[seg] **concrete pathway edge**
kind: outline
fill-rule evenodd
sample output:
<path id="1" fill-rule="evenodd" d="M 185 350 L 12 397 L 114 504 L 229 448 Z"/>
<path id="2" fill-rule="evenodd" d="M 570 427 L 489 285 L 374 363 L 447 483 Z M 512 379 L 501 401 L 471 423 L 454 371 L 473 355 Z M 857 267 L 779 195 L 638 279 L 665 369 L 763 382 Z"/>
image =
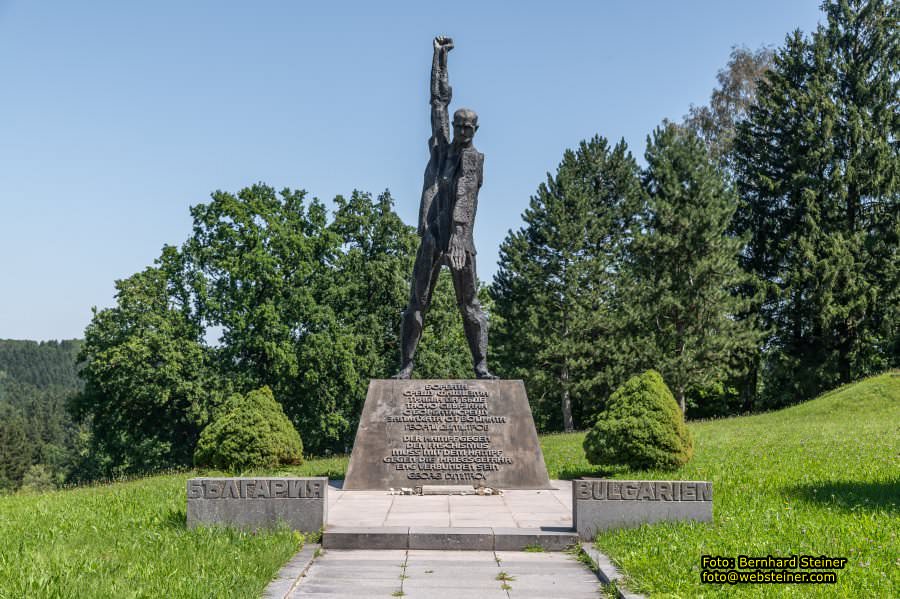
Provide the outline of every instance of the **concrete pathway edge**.
<path id="1" fill-rule="evenodd" d="M 520 551 L 532 547 L 540 547 L 546 551 L 564 551 L 578 542 L 577 533 L 573 530 L 551 530 L 493 527 L 348 527 L 327 529 L 323 534 L 322 545 L 324 549 L 405 549 L 466 550 L 497 550 Z"/>
<path id="2" fill-rule="evenodd" d="M 580 544 L 582 550 L 590 559 L 594 570 L 597 576 L 604 585 L 613 585 L 619 599 L 648 599 L 643 595 L 630 592 L 625 588 L 623 583 L 624 577 L 613 564 L 609 557 L 602 553 L 594 547 L 592 543 L 584 542 Z"/>
<path id="3" fill-rule="evenodd" d="M 313 562 L 321 545 L 307 543 L 279 570 L 275 577 L 267 586 L 262 595 L 262 599 L 284 599 L 293 591 Z"/>

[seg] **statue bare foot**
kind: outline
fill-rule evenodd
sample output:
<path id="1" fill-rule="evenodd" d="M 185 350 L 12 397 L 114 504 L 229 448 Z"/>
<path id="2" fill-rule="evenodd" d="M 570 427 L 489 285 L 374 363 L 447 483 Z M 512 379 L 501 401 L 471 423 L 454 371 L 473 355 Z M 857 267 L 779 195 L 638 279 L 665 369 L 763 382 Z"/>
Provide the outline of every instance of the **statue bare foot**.
<path id="1" fill-rule="evenodd" d="M 399 372 L 392 377 L 393 379 L 402 380 L 406 380 L 410 379 L 412 373 L 413 367 L 413 362 L 408 362 L 402 366 Z"/>
<path id="2" fill-rule="evenodd" d="M 496 380 L 500 378 L 490 373 L 487 367 L 486 360 L 478 363 L 475 367 L 475 374 L 478 379 L 489 380 Z"/>

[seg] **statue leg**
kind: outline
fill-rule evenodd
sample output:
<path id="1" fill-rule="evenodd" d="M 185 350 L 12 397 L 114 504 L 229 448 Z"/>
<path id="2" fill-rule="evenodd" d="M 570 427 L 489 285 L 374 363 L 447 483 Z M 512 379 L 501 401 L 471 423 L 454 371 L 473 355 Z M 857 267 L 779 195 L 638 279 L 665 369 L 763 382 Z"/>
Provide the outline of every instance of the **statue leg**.
<path id="1" fill-rule="evenodd" d="M 426 232 L 418 249 L 412 277 L 409 304 L 403 314 L 401 326 L 401 370 L 393 377 L 399 379 L 409 379 L 414 366 L 414 358 L 417 346 L 421 338 L 425 315 L 429 307 L 441 265 L 440 256 L 433 237 L 430 232 Z"/>
<path id="2" fill-rule="evenodd" d="M 488 371 L 487 363 L 488 323 L 483 310 L 477 297 L 477 283 L 475 257 L 472 253 L 467 253 L 466 263 L 462 269 L 456 270 L 451 268 L 457 303 L 463 319 L 464 329 L 473 360 L 476 377 L 482 379 L 493 379 L 497 378 Z"/>

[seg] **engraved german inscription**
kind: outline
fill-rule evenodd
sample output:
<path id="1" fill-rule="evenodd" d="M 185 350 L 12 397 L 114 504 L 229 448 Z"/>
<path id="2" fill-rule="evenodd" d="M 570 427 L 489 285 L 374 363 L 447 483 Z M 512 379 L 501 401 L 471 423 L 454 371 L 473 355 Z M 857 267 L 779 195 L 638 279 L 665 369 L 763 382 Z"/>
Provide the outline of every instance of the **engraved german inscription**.
<path id="1" fill-rule="evenodd" d="M 437 383 L 408 388 L 402 392 L 402 403 L 399 413 L 386 416 L 385 423 L 391 433 L 402 440 L 400 447 L 391 448 L 390 455 L 383 456 L 382 461 L 405 473 L 407 480 L 418 481 L 448 480 L 453 481 L 484 481 L 514 461 L 492 443 L 492 433 L 499 433 L 499 428 L 507 425 L 507 417 L 490 413 L 491 399 L 490 392 L 465 383 Z"/>

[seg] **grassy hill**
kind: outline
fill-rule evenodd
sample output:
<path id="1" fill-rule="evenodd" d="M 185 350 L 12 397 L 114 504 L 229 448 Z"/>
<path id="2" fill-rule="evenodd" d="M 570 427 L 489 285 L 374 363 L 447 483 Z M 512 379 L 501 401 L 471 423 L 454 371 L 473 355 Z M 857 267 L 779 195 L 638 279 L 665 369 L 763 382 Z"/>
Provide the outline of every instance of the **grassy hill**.
<path id="1" fill-rule="evenodd" d="M 814 400 L 776 412 L 691 424 L 695 439 L 695 458 L 675 475 L 651 471 L 627 474 L 628 478 L 667 478 L 711 480 L 714 488 L 714 524 L 662 524 L 602 534 L 596 544 L 616 561 L 632 580 L 628 588 L 658 597 L 752 596 L 759 597 L 900 597 L 900 377 L 900 373 L 888 373 L 827 393 Z M 699 561 L 703 554 L 733 557 L 739 555 L 756 556 L 823 555 L 849 558 L 835 585 L 701 585 Z"/>
<path id="2" fill-rule="evenodd" d="M 806 597 L 900 596 L 900 462 L 900 372 L 874 377 L 785 410 L 754 416 L 693 423 L 696 458 L 678 472 L 604 473 L 586 463 L 581 447 L 583 433 L 543 436 L 542 443 L 551 477 L 607 474 L 624 478 L 666 478 L 711 480 L 714 484 L 714 524 L 661 524 L 603 534 L 596 542 L 630 576 L 630 588 L 657 597 L 751 596 Z M 193 473 L 179 473 L 120 483 L 34 495 L 0 496 L 0 598 L 28 596 L 53 597 L 165 596 L 178 597 L 256 597 L 285 560 L 298 548 L 303 539 L 287 530 L 256 534 L 185 529 L 185 481 Z M 838 572 L 838 585 L 786 585 L 708 586 L 699 582 L 699 562 L 702 554 L 727 556 L 808 554 L 850 558 L 846 568 Z M 347 457 L 313 460 L 292 472 L 301 475 L 344 476 Z"/>

